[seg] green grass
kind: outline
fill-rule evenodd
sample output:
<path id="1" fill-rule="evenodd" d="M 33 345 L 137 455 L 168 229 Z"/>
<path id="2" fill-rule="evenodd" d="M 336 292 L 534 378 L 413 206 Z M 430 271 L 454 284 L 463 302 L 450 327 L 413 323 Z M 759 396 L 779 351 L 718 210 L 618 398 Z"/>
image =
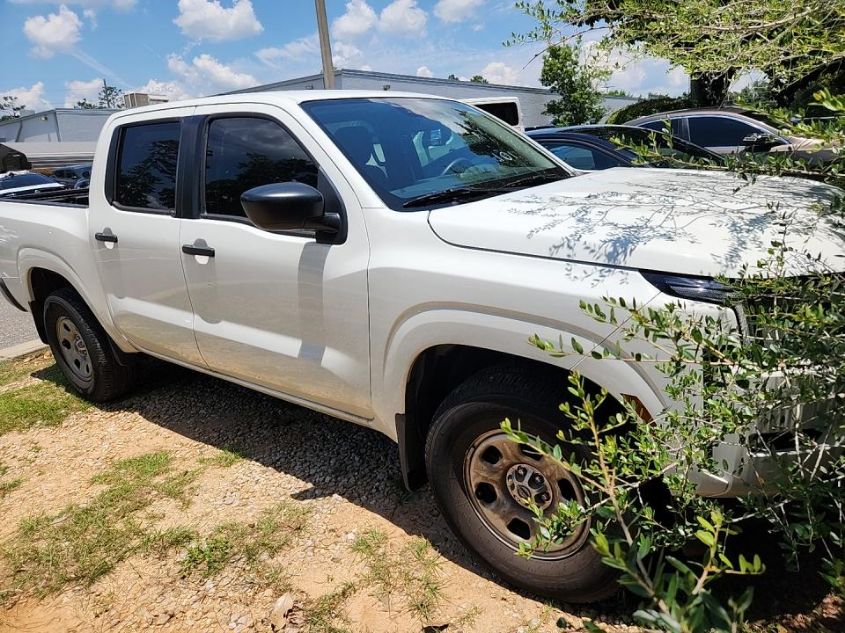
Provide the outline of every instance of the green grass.
<path id="1" fill-rule="evenodd" d="M 236 451 L 226 447 L 224 447 L 213 456 L 200 458 L 198 463 L 215 467 L 226 468 L 230 467 L 244 459 L 243 455 Z"/>
<path id="2" fill-rule="evenodd" d="M 58 425 L 70 414 L 88 409 L 90 405 L 67 390 L 60 372 L 57 367 L 53 366 L 44 372 L 44 380 L 15 389 L 0 393 L 0 435 L 14 431 L 24 431 L 37 427 L 50 427 Z"/>
<path id="3" fill-rule="evenodd" d="M 0 481 L 0 499 L 4 498 L 11 492 L 17 488 L 23 483 L 23 479 L 18 478 L 13 480 L 5 481 Z"/>
<path id="4" fill-rule="evenodd" d="M 169 553 L 173 550 L 188 546 L 191 543 L 199 540 L 199 535 L 197 531 L 191 528 L 179 526 L 162 529 L 150 531 L 145 535 L 141 544 L 141 548 L 144 552 L 163 556 Z"/>
<path id="5" fill-rule="evenodd" d="M 351 633 L 351 630 L 345 627 L 348 622 L 348 618 L 345 613 L 344 606 L 349 597 L 357 590 L 354 583 L 349 582 L 342 585 L 336 590 L 313 601 L 306 605 L 304 623 L 307 633 Z"/>
<path id="6" fill-rule="evenodd" d="M 160 498 L 167 497 L 183 500 L 187 487 L 186 478 L 181 474 L 172 475 L 172 461 L 169 453 L 157 452 L 118 461 L 106 472 L 93 478 L 93 482 L 106 487 L 87 504 L 70 504 L 55 514 L 44 514 L 22 520 L 16 533 L 4 548 L 3 554 L 13 573 L 13 583 L 19 591 L 31 590 L 40 595 L 56 592 L 71 584 L 88 586 L 112 570 L 114 566 L 154 540 L 135 515 Z M 176 541 L 173 534 L 158 537 L 160 543 Z M 178 485 L 172 483 L 176 478 Z"/>
<path id="7" fill-rule="evenodd" d="M 440 576 L 440 560 L 427 540 L 416 537 L 399 549 L 392 547 L 386 534 L 378 530 L 369 530 L 357 538 L 352 547 L 353 551 L 360 555 L 368 568 L 362 580 L 373 589 L 375 596 L 384 601 L 389 611 L 395 608 L 403 608 L 410 612 L 423 623 L 431 619 L 443 599 L 443 586 Z"/>
<path id="8" fill-rule="evenodd" d="M 241 560 L 253 567 L 263 555 L 273 556 L 285 547 L 299 534 L 303 531 L 307 522 L 308 513 L 304 508 L 288 503 L 283 503 L 262 512 L 257 521 L 253 524 L 230 522 L 218 526 L 204 539 L 188 548 L 187 555 L 183 562 L 183 570 L 186 574 L 198 573 L 206 577 L 215 575 L 232 562 Z"/>
<path id="9" fill-rule="evenodd" d="M 9 361 L 0 362 L 0 387 L 13 383 L 26 377 L 34 372 L 50 366 L 53 362 L 52 356 L 48 353 L 42 353 L 34 356 L 27 356 L 22 358 Z"/>

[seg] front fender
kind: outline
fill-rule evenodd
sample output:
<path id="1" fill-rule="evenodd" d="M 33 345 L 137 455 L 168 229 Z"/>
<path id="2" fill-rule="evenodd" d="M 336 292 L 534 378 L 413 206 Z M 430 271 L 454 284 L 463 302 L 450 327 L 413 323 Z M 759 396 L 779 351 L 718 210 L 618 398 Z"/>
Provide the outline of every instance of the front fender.
<path id="1" fill-rule="evenodd" d="M 483 314 L 454 306 L 422 311 L 404 320 L 393 330 L 384 351 L 383 380 L 374 382 L 376 418 L 384 424 L 383 432 L 396 440 L 395 414 L 405 412 L 405 394 L 410 371 L 416 359 L 426 350 L 439 345 L 461 345 L 499 352 L 548 364 L 568 370 L 577 370 L 586 378 L 606 389 L 617 399 L 627 396 L 635 396 L 652 416 L 658 415 L 665 407 L 659 375 L 652 375 L 642 365 L 615 359 L 596 360 L 589 355 L 590 351 L 599 349 L 610 333 L 553 321 L 542 322 L 519 314 Z M 561 358 L 556 358 L 530 344 L 527 339 L 533 334 L 555 342 L 561 337 L 567 346 L 573 337 L 585 349 L 585 355 L 569 354 Z M 561 384 L 561 393 L 567 387 Z M 382 385 L 379 393 L 376 385 Z"/>

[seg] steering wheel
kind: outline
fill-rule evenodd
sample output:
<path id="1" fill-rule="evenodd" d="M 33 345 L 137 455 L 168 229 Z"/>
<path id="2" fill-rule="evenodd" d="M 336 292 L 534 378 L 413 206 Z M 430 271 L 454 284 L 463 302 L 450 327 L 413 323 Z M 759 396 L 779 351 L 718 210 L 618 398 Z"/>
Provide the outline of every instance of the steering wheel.
<path id="1" fill-rule="evenodd" d="M 443 176 L 447 175 L 451 173 L 459 173 L 464 171 L 472 167 L 473 165 L 472 161 L 464 157 L 460 157 L 453 160 L 442 170 L 440 175 Z M 457 169 L 455 168 L 462 164 L 467 164 L 463 169 Z"/>

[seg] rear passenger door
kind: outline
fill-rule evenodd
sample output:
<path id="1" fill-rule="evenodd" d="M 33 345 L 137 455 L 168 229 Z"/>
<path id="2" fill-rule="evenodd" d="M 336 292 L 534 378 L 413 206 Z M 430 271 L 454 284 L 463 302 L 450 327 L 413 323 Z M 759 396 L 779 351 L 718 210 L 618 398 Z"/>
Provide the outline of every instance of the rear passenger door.
<path id="1" fill-rule="evenodd" d="M 179 236 L 181 202 L 177 188 L 177 167 L 183 147 L 183 116 L 152 113 L 150 121 L 138 121 L 135 116 L 130 124 L 116 126 L 113 131 L 104 185 L 91 190 L 91 243 L 98 271 L 112 318 L 119 331 L 138 348 L 153 354 L 200 366 L 204 364 L 197 348 L 192 325 L 193 317 L 182 267 Z"/>
<path id="2" fill-rule="evenodd" d="M 277 107 L 250 105 L 248 113 L 217 114 L 218 106 L 197 109 L 198 123 L 197 206 L 194 219 L 184 221 L 181 237 L 183 266 L 195 315 L 194 328 L 199 348 L 209 367 L 216 372 L 336 411 L 364 418 L 371 416 L 367 287 L 368 242 L 356 196 L 337 168 L 294 119 Z M 319 188 L 327 203 L 346 216 L 347 234 L 343 243 L 319 243 L 313 231 L 271 232 L 257 228 L 246 217 L 240 203 L 241 193 L 256 186 L 293 180 Z"/>

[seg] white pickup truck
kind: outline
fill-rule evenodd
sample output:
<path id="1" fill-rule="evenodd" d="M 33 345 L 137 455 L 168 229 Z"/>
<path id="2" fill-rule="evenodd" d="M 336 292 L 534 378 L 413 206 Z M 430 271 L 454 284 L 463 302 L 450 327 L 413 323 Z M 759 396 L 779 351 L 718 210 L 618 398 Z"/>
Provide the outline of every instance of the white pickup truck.
<path id="1" fill-rule="evenodd" d="M 0 204 L 0 290 L 12 304 L 29 311 L 71 385 L 95 402 L 118 397 L 130 390 L 139 353 L 170 361 L 375 429 L 396 440 L 406 483 L 413 488 L 428 480 L 447 521 L 461 540 L 509 582 L 536 592 L 572 601 L 593 601 L 613 591 L 614 577 L 587 542 L 587 527 L 528 560 L 513 554 L 537 530 L 525 498 L 550 511 L 562 500 L 582 497 L 582 487 L 570 473 L 507 440 L 498 425 L 507 416 L 551 443 L 565 420 L 556 405 L 566 397 L 565 372 L 575 369 L 620 401 L 630 400 L 655 419 L 669 405 L 661 375 L 647 364 L 590 358 L 589 352 L 618 334 L 582 312 L 578 302 L 623 296 L 641 305 L 686 300 L 687 309 L 735 316 L 720 306 L 719 286 L 711 279 L 758 260 L 781 231 L 769 200 L 813 223 L 803 246 L 842 269 L 843 236 L 819 223 L 812 204 L 836 194 L 833 189 L 811 182 L 762 179 L 742 189 L 731 175 L 678 170 L 620 168 L 577 176 L 551 154 L 506 125 L 465 103 L 414 94 L 306 91 L 225 96 L 118 112 L 108 120 L 98 141 L 90 188 Z M 753 481 L 758 457 L 727 449 L 725 471 L 700 475 L 700 494 L 728 497 L 743 493 Z M 555 340 L 577 338 L 585 354 L 555 359 L 526 343 L 533 333 Z"/>

